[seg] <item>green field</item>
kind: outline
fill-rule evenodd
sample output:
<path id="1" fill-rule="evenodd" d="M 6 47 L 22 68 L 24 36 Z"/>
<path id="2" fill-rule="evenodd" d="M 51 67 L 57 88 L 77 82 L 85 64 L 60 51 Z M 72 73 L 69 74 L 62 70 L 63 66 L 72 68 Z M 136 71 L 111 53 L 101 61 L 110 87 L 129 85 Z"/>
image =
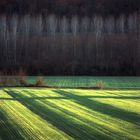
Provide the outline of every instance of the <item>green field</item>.
<path id="1" fill-rule="evenodd" d="M 0 90 L 0 140 L 68 140 L 72 139 L 79 140 L 95 140 L 93 139 L 102 140 L 140 140 L 140 90 L 91 90 L 69 89 L 37 89 L 29 88 L 31 89 L 23 88 L 6 88 Z"/>
<path id="2" fill-rule="evenodd" d="M 140 88 L 140 77 L 108 77 L 110 76 L 106 77 L 106 76 L 104 77 L 100 76 L 102 77 L 96 76 L 98 77 L 92 76 L 48 76 L 43 78 L 45 78 L 45 84 L 49 86 L 64 87 L 74 88 L 79 87 L 91 87 L 95 86 L 97 81 L 103 81 L 105 89 L 106 88 Z M 35 82 L 36 77 L 32 76 L 31 76 L 29 77 L 28 78 L 28 82 L 33 83 Z"/>

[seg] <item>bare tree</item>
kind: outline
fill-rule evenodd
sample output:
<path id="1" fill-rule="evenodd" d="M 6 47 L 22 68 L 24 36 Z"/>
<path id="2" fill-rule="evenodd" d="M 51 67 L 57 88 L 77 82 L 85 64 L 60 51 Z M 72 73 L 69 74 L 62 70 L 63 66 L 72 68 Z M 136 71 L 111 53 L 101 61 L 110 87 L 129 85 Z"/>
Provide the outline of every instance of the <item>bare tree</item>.
<path id="1" fill-rule="evenodd" d="M 118 32 L 123 34 L 124 32 L 125 34 L 125 17 L 126 16 L 122 15 L 117 19 L 116 23 L 117 27 L 117 30 Z"/>
<path id="2" fill-rule="evenodd" d="M 17 37 L 18 23 L 18 19 L 17 15 L 13 15 L 10 21 L 12 22 L 10 22 L 11 24 L 11 35 L 13 42 L 13 51 L 14 55 L 13 56 L 14 58 L 13 59 L 16 66 L 17 62 Z"/>
<path id="3" fill-rule="evenodd" d="M 66 42 L 67 33 L 68 35 L 69 26 L 68 19 L 65 17 L 63 17 L 60 24 L 61 24 L 60 28 L 60 32 L 62 32 L 62 44 L 64 50 L 66 46 L 65 40 Z"/>
<path id="4" fill-rule="evenodd" d="M 7 44 L 6 39 L 6 33 L 7 29 L 6 16 L 4 15 L 2 15 L 0 21 L 0 28 L 1 26 L 0 30 L 0 34 L 1 46 L 1 52 L 0 50 L 1 56 L 0 54 L 1 57 L 2 62 L 3 60 L 6 56 L 5 47 L 7 47 L 6 44 Z"/>
<path id="5" fill-rule="evenodd" d="M 21 42 L 20 40 L 21 43 L 20 44 L 19 59 L 21 62 L 22 63 L 24 63 L 25 64 L 27 59 L 28 61 L 29 59 L 29 48 L 28 50 L 29 46 L 29 40 L 30 40 L 29 38 L 31 30 L 32 24 L 31 22 L 32 20 L 30 15 L 26 15 L 22 17 L 20 21 L 20 34 L 21 32 L 20 38 Z"/>
<path id="6" fill-rule="evenodd" d="M 83 17 L 81 21 L 81 31 L 87 33 L 89 29 L 90 23 L 90 19 L 87 17 Z"/>
<path id="7" fill-rule="evenodd" d="M 77 40 L 79 28 L 79 23 L 78 18 L 79 17 L 75 16 L 73 18 L 72 16 L 71 23 L 71 28 L 73 39 L 73 50 L 72 48 L 73 53 L 72 68 L 72 72 L 74 76 L 75 73 L 76 65 L 77 61 L 76 60 L 77 46 Z"/>
<path id="8" fill-rule="evenodd" d="M 104 27 L 105 25 L 105 30 L 107 33 L 107 34 L 111 35 L 115 33 L 115 19 L 112 17 L 110 17 L 108 18 L 105 19 Z"/>
<path id="9" fill-rule="evenodd" d="M 101 39 L 103 31 L 103 21 L 102 17 L 94 17 L 94 21 L 95 31 L 96 45 L 96 63 L 99 63 L 98 58 L 99 60 L 99 52 L 100 48 L 98 47 L 100 47 Z"/>
<path id="10" fill-rule="evenodd" d="M 54 38 L 55 39 L 57 27 L 57 19 L 55 15 L 50 15 L 47 19 L 47 30 L 48 34 L 53 36 Z"/>

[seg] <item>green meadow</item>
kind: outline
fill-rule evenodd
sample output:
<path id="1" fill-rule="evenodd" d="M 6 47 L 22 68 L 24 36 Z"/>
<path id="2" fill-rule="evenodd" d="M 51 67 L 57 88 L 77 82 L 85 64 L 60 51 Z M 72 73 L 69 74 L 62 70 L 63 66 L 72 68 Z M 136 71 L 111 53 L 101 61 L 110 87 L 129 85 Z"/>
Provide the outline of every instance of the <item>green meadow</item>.
<path id="1" fill-rule="evenodd" d="M 1 88 L 0 91 L 0 140 L 97 140 L 140 140 L 140 90 L 91 90 L 69 89 L 58 89 L 28 88 Z"/>
<path id="2" fill-rule="evenodd" d="M 107 76 L 109 77 L 105 76 L 104 77 L 102 76 L 46 76 L 45 78 L 44 76 L 44 81 L 45 85 L 49 86 L 60 87 L 67 87 L 71 88 L 84 87 L 94 87 L 98 81 L 102 81 L 104 83 L 104 87 L 107 88 L 139 88 L 140 86 L 140 77 L 129 77 L 123 76 L 125 77 Z M 34 76 L 30 76 L 26 78 L 29 83 L 34 83 L 36 79 L 36 77 Z"/>

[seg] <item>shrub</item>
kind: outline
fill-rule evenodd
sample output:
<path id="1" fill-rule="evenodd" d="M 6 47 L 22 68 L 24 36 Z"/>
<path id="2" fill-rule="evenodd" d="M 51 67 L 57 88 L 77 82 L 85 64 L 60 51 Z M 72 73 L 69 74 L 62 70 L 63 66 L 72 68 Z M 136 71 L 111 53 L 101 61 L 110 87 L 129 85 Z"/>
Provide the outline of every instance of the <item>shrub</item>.
<path id="1" fill-rule="evenodd" d="M 17 75 L 18 75 L 19 79 L 19 84 L 22 86 L 27 86 L 28 84 L 27 80 L 26 79 L 27 74 L 25 70 L 21 69 L 20 69 Z"/>
<path id="2" fill-rule="evenodd" d="M 8 85 L 8 80 L 9 82 L 8 77 L 8 76 L 6 72 L 0 72 L 0 84 L 1 86 L 5 86 Z"/>
<path id="3" fill-rule="evenodd" d="M 36 80 L 36 82 L 35 86 L 38 87 L 44 86 L 44 77 L 42 76 L 38 76 Z"/>
<path id="4" fill-rule="evenodd" d="M 1 86 L 5 86 L 7 82 L 7 77 L 5 76 L 0 76 L 0 84 Z"/>
<path id="5" fill-rule="evenodd" d="M 13 72 L 9 73 L 5 72 L 0 72 L 0 86 L 18 86 L 19 84 L 23 86 L 27 86 L 27 83 L 25 79 L 26 73 L 26 72 L 20 69 L 18 72 Z"/>
<path id="6" fill-rule="evenodd" d="M 20 77 L 19 82 L 21 86 L 27 86 L 28 84 L 25 78 L 26 77 Z"/>
<path id="7" fill-rule="evenodd" d="M 102 81 L 97 81 L 96 84 L 96 88 L 101 89 L 105 88 L 104 87 L 104 82 Z"/>

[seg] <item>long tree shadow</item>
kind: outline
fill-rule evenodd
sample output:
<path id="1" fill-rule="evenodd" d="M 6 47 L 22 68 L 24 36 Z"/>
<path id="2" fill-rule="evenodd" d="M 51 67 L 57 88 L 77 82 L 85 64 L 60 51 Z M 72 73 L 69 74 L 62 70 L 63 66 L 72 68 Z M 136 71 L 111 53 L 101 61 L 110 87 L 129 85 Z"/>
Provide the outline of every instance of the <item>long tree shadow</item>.
<path id="1" fill-rule="evenodd" d="M 91 98 L 97 98 L 101 99 L 99 98 L 108 99 L 124 99 L 122 100 L 126 99 L 130 99 L 139 100 L 140 98 L 140 96 L 95 96 L 91 95 L 87 96 L 79 96 L 78 94 L 78 97 L 86 99 L 86 98 L 90 99 Z M 44 96 L 45 97 L 40 97 L 34 96 L 36 97 L 23 97 L 23 99 L 27 99 L 31 100 L 29 99 L 34 100 L 32 99 L 36 100 L 40 100 L 53 99 L 59 99 L 57 100 L 64 99 L 71 99 L 71 97 L 65 97 L 67 96 L 63 97 L 65 96 L 60 97 L 58 96 L 59 97 L 55 96 L 50 97 Z M 18 98 L 19 97 L 13 98 L 6 98 L 0 97 L 0 100 L 17 100 Z M 25 93 L 29 92 L 26 90 L 21 90 L 24 91 Z M 29 93 L 31 93 L 30 91 Z"/>
<path id="2" fill-rule="evenodd" d="M 15 125 L 13 125 L 13 122 L 11 123 L 12 120 L 8 120 L 10 119 L 6 117 L 8 116 L 5 116 L 5 114 L 3 110 L 0 110 L 0 138 L 3 140 L 25 140 L 25 139 L 21 133 L 20 134 L 19 131 L 20 129 L 20 132 L 24 131 L 18 126 L 15 127 Z"/>
<path id="3" fill-rule="evenodd" d="M 108 99 L 130 99 L 139 100 L 140 98 L 139 96 L 131 96 L 133 97 L 127 96 L 122 97 L 120 96 L 115 97 L 113 96 L 106 96 L 108 97 L 104 96 L 78 96 L 81 98 L 87 98 L 88 99 L 93 98 L 97 98 L 101 99 L 99 98 Z M 64 97 L 58 97 L 54 96 L 56 97 L 23 97 L 22 99 L 34 100 L 32 99 L 37 100 L 41 100 L 52 99 L 56 100 L 56 99 L 60 100 L 61 99 L 70 99 L 72 98 Z M 0 100 L 16 100 L 19 98 L 0 98 Z"/>
<path id="4" fill-rule="evenodd" d="M 33 99 L 33 100 L 27 98 L 23 98 L 24 96 L 19 93 L 11 91 L 6 91 L 7 93 L 21 103 L 33 112 L 38 115 L 45 120 L 49 122 L 53 125 L 67 134 L 72 137 L 76 140 L 93 140 L 98 138 L 98 139 L 102 140 L 109 139 L 107 140 L 111 139 L 111 137 L 106 135 L 107 134 L 103 134 L 101 130 L 100 132 L 96 130 L 98 127 L 96 129 L 96 125 L 95 123 L 95 127 L 94 131 L 90 129 L 89 128 L 88 126 L 80 124 L 76 122 L 69 118 L 66 118 L 65 115 L 60 114 L 60 113 L 53 110 L 46 106 L 45 106 L 41 103 Z M 50 104 L 46 104 L 49 106 L 50 106 Z M 55 110 L 55 107 L 54 108 Z M 69 115 L 70 117 L 70 114 Z"/>
<path id="5" fill-rule="evenodd" d="M 110 99 L 124 99 L 122 100 L 127 99 L 125 100 L 130 99 L 139 100 L 140 98 L 140 96 L 82 96 L 80 97 L 87 98 L 97 98 Z"/>
<path id="6" fill-rule="evenodd" d="M 17 101 L 18 99 L 21 100 L 25 100 L 23 99 L 28 100 L 40 100 L 53 99 L 59 99 L 57 100 L 64 99 L 70 99 L 66 97 L 21 97 L 23 98 L 19 97 L 21 98 L 17 97 L 15 98 L 0 98 L 0 100 L 11 100 L 15 101 L 13 100 Z"/>
<path id="7" fill-rule="evenodd" d="M 63 97 L 71 98 L 71 100 L 75 101 L 77 103 L 90 109 L 94 111 L 100 112 L 100 113 L 108 115 L 115 118 L 119 119 L 139 125 L 140 123 L 140 115 L 136 113 L 127 111 L 123 109 L 119 108 L 116 107 L 105 103 L 102 103 L 98 101 L 94 100 L 95 101 L 88 99 L 90 98 L 85 98 L 74 94 L 70 92 L 68 92 L 61 90 L 55 90 L 53 91 L 59 94 L 65 96 Z"/>

